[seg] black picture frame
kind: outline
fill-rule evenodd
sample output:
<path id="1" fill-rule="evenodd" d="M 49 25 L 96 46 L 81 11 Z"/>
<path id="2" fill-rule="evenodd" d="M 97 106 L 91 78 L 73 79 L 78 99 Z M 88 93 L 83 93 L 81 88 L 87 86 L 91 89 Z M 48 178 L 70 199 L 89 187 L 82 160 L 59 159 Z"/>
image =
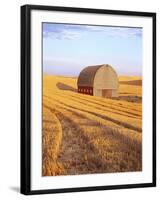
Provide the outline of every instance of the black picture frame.
<path id="1" fill-rule="evenodd" d="M 152 187 L 156 187 L 156 13 L 144 12 L 130 11 L 112 10 L 96 9 L 84 8 L 62 7 L 53 6 L 35 5 L 25 5 L 21 7 L 21 174 L 20 189 L 21 193 L 26 195 L 41 194 L 57 193 L 74 192 L 88 191 L 99 190 L 106 190 L 119 189 Z M 96 13 L 113 15 L 134 16 L 151 17 L 153 21 L 153 26 L 152 30 L 153 36 L 152 43 L 153 53 L 152 51 L 153 61 L 152 65 L 153 71 L 152 77 L 153 83 L 153 106 L 152 104 L 153 110 L 152 116 L 153 122 L 153 130 L 152 134 L 153 140 L 153 147 L 152 158 L 153 156 L 152 165 L 152 183 L 128 184 L 122 185 L 102 186 L 86 187 L 72 188 L 68 188 L 41 190 L 31 190 L 31 117 L 30 119 L 31 113 L 31 49 L 31 10 L 60 11 L 68 12 L 91 13 Z"/>

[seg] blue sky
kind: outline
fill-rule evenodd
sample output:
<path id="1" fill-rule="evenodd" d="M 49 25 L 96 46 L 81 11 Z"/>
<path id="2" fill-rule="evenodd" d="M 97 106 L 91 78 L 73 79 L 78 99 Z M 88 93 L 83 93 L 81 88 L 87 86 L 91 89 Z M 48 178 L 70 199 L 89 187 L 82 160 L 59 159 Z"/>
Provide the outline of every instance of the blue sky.
<path id="1" fill-rule="evenodd" d="M 81 70 L 85 67 L 91 65 L 104 64 L 108 64 L 112 65 L 119 75 L 142 75 L 142 28 L 115 27 L 105 26 L 76 25 L 70 24 L 43 23 L 43 72 L 49 74 L 61 75 L 66 76 L 78 76 Z"/>

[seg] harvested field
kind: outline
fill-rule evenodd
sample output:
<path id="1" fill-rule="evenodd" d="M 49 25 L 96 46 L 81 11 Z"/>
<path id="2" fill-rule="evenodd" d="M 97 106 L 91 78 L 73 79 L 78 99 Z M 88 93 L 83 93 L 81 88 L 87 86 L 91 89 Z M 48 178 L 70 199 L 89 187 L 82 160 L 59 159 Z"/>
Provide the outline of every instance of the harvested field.
<path id="1" fill-rule="evenodd" d="M 142 171 L 142 83 L 141 77 L 119 77 L 119 97 L 110 99 L 77 93 L 77 78 L 43 75 L 43 130 L 42 147 L 43 151 L 42 168 L 42 176 L 86 174 L 95 173 L 127 172 L 128 171 Z"/>

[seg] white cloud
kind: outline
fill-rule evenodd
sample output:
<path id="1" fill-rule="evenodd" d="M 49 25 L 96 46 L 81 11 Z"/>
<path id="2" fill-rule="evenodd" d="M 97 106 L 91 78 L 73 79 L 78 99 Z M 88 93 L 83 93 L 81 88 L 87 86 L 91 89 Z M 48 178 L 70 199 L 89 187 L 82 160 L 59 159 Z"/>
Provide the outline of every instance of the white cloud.
<path id="1" fill-rule="evenodd" d="M 66 39 L 70 40 L 75 39 L 82 37 L 87 34 L 96 33 L 100 33 L 106 36 L 113 37 L 123 37 L 121 38 L 130 37 L 141 37 L 142 35 L 142 29 L 140 28 L 119 27 L 96 26 L 82 25 L 55 24 L 48 23 L 50 24 L 45 23 L 43 26 L 43 34 L 44 38 L 47 37 L 55 39 L 60 39 L 58 40 Z"/>

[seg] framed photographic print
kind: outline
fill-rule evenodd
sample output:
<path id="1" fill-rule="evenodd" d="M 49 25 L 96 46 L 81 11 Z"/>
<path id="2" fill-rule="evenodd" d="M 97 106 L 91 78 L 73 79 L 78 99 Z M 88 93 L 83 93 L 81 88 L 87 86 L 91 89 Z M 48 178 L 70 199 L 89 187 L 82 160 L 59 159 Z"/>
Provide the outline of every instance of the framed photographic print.
<path id="1" fill-rule="evenodd" d="M 156 14 L 145 12 L 122 11 L 81 8 L 61 7 L 33 5 L 23 5 L 21 9 L 21 194 L 35 194 L 86 191 L 129 188 L 148 187 L 156 186 Z"/>

